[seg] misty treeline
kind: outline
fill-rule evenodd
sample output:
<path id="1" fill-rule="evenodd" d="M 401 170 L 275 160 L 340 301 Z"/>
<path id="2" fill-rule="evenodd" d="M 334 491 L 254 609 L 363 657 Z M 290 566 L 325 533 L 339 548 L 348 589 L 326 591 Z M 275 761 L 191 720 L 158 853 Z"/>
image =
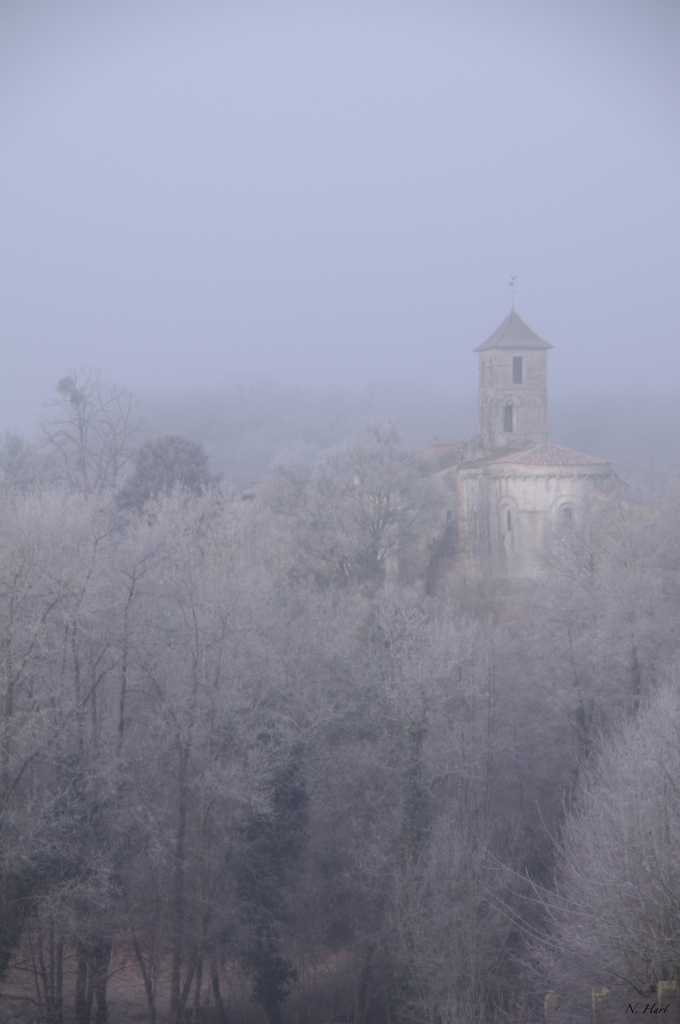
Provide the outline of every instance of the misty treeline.
<path id="1" fill-rule="evenodd" d="M 389 381 L 376 381 L 358 390 L 286 386 L 265 378 L 236 381 L 209 390 L 146 394 L 134 400 L 125 389 L 105 383 L 93 371 L 74 371 L 60 383 L 74 381 L 75 391 L 87 393 L 105 420 L 113 416 L 116 397 L 129 402 L 127 435 L 133 451 L 140 440 L 175 433 L 202 442 L 214 471 L 239 488 L 263 479 L 278 460 L 293 458 L 311 465 L 370 421 L 397 422 L 405 446 L 417 450 L 436 442 L 455 442 L 471 437 L 477 430 L 477 399 L 476 394 Z M 550 397 L 551 441 L 610 460 L 626 481 L 652 491 L 660 478 L 680 474 L 680 428 L 674 396 L 585 392 L 581 395 Z M 49 412 L 36 436 L 28 439 L 12 432 L 0 450 L 0 463 L 17 475 L 47 478 L 45 434 L 54 430 L 54 418 Z M 68 391 L 62 391 L 52 407 L 73 409 Z M 471 366 L 469 382 L 476 380 L 476 371 Z M 451 378 L 458 387 L 460 374 Z"/>
<path id="2" fill-rule="evenodd" d="M 212 391 L 146 395 L 141 400 L 149 435 L 177 432 L 203 441 L 214 470 L 242 488 L 263 477 L 280 457 L 294 457 L 311 463 L 357 431 L 364 422 L 377 420 L 396 422 L 406 446 L 420 450 L 436 441 L 453 442 L 466 439 L 477 432 L 476 366 L 463 377 L 452 358 L 450 367 L 443 370 L 443 381 L 450 375 L 451 389 L 377 381 L 358 390 L 284 386 L 265 379 L 232 383 Z M 620 393 L 613 391 L 600 393 L 587 391 L 580 395 L 550 395 L 550 429 L 552 442 L 610 460 L 626 481 L 652 489 L 658 476 L 680 472 L 680 427 L 675 396 Z M 470 388 L 463 392 L 461 380 L 468 380 Z"/>
<path id="3" fill-rule="evenodd" d="M 680 778 L 677 620 L 680 609 L 680 494 L 669 483 L 653 505 L 610 494 L 555 533 L 545 551 L 543 578 L 525 586 L 466 580 L 461 568 L 461 536 L 449 490 L 418 473 L 391 428 L 369 426 L 311 466 L 284 460 L 255 492 L 239 493 L 210 475 L 201 447 L 176 435 L 135 445 L 133 408 L 117 388 L 73 376 L 60 383 L 59 400 L 45 426 L 44 473 L 21 473 L 22 447 L 6 458 L 0 496 L 0 801 L 0 960 L 5 996 L 22 995 L 21 1013 L 54 1024 L 131 1020 L 161 1021 L 267 1021 L 452 1024 L 540 1020 L 546 991 L 560 994 L 564 1021 L 584 1020 L 593 984 L 642 994 L 660 978 L 676 976 L 680 962 Z"/>

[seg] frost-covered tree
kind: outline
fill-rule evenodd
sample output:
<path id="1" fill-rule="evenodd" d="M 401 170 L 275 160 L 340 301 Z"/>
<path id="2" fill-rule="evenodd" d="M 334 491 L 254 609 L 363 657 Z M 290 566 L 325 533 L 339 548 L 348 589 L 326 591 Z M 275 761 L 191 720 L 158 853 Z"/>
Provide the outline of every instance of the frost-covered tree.
<path id="1" fill-rule="evenodd" d="M 559 844 L 554 891 L 537 890 L 547 918 L 546 932 L 538 940 L 537 954 L 551 987 L 585 1000 L 590 986 L 603 983 L 627 993 L 645 994 L 660 980 L 680 977 L 680 863 L 677 852 L 680 845 L 680 700 L 676 682 L 664 685 L 619 732 L 605 744 L 596 762 L 587 770 L 564 826 Z"/>
<path id="2" fill-rule="evenodd" d="M 303 570 L 314 575 L 318 582 L 345 585 L 349 583 L 382 584 L 390 563 L 403 579 L 425 574 L 425 547 L 429 532 L 437 525 L 441 516 L 442 498 L 436 485 L 420 476 L 415 466 L 406 459 L 396 429 L 370 423 L 360 430 L 349 442 L 330 453 L 311 472 L 286 462 L 280 465 L 269 488 L 268 499 L 289 529 L 296 559 Z"/>

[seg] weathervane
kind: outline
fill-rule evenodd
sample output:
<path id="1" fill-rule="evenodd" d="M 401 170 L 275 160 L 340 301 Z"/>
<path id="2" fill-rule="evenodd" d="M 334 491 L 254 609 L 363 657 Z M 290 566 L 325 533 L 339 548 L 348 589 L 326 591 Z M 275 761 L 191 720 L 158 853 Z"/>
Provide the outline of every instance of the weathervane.
<path id="1" fill-rule="evenodd" d="M 508 286 L 511 290 L 512 306 L 512 310 L 514 310 L 514 301 L 516 292 L 515 283 L 517 279 L 517 275 L 510 274 L 510 280 Z"/>

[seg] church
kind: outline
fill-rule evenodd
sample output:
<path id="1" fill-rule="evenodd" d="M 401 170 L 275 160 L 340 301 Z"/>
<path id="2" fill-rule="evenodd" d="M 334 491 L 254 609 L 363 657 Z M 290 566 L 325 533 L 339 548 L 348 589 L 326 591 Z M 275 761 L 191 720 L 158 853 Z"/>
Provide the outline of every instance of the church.
<path id="1" fill-rule="evenodd" d="M 418 460 L 422 471 L 441 477 L 457 498 L 462 570 L 471 577 L 529 579 L 540 575 L 545 542 L 555 529 L 571 528 L 597 495 L 610 491 L 619 482 L 608 461 L 549 443 L 548 437 L 547 355 L 552 345 L 535 334 L 513 309 L 488 339 L 474 349 L 479 355 L 478 434 L 466 442 L 448 445 L 435 445 L 422 452 Z"/>

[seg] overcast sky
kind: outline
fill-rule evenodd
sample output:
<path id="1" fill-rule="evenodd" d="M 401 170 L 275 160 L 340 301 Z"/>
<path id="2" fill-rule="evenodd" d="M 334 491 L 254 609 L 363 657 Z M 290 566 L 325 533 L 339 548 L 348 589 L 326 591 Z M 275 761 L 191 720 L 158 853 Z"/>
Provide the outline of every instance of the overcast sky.
<path id="1" fill-rule="evenodd" d="M 518 274 L 516 308 L 533 329 L 554 344 L 549 381 L 552 391 L 676 390 L 680 371 L 680 4 L 675 0 L 514 0 L 247 2 L 0 0 L 0 328 L 2 335 L 0 426 L 28 429 L 68 368 L 94 366 L 106 377 L 140 390 L 210 386 L 263 372 L 284 383 L 360 387 L 366 380 L 387 377 L 473 393 L 477 382 L 472 348 L 489 335 L 509 310 L 508 275 Z"/>

